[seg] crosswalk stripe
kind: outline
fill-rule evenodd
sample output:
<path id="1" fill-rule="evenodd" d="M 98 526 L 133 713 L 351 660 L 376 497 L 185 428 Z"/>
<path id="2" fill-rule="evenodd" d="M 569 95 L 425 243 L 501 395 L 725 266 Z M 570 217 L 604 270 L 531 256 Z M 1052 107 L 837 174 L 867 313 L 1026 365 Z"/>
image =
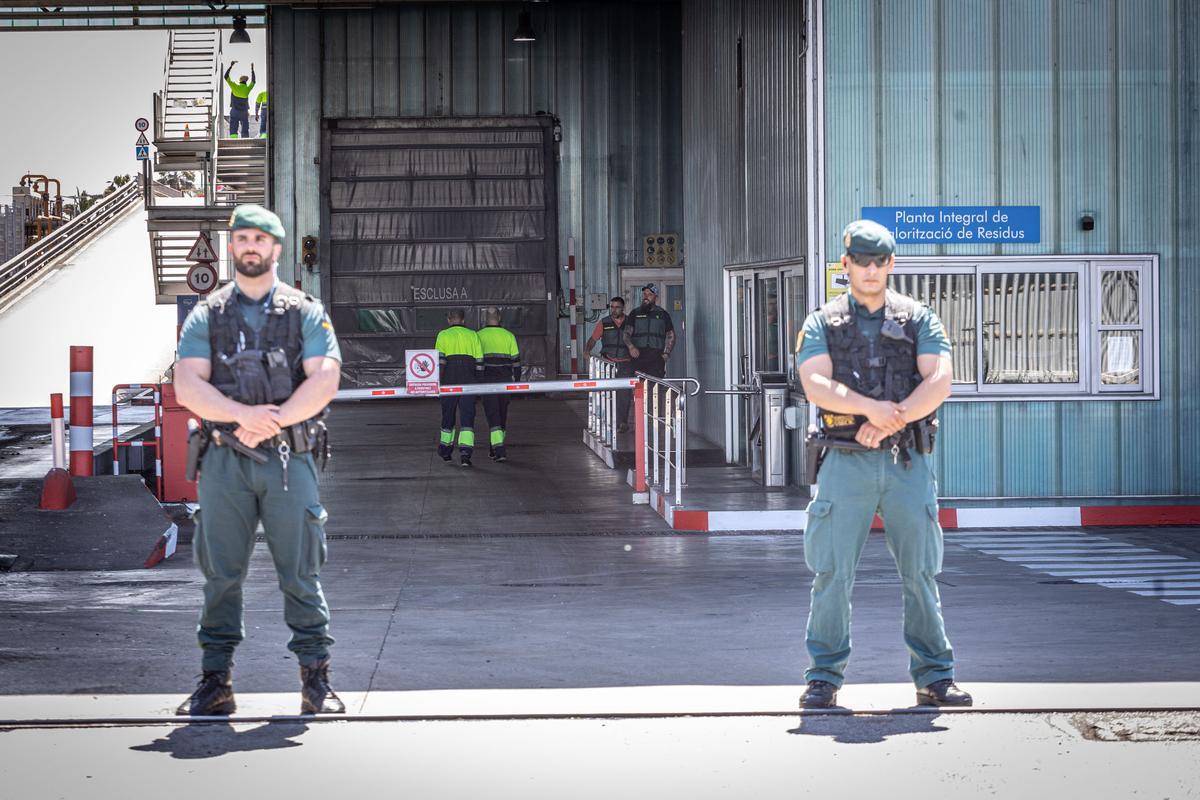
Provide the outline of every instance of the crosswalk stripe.
<path id="1" fill-rule="evenodd" d="M 1136 564 L 1150 562 L 1167 564 L 1186 560 L 1183 556 L 1161 555 L 1114 555 L 1112 556 L 998 556 L 1001 560 L 1012 561 L 1064 562 L 1072 562 L 1084 564 L 1098 564 L 1109 563 Z"/>
<path id="2" fill-rule="evenodd" d="M 1116 589 L 1182 606 L 1200 606 L 1200 564 L 1183 556 L 1162 553 L 1152 548 L 1095 536 L 1078 531 L 1022 532 L 1018 534 L 1006 534 L 1001 531 L 980 529 L 946 534 L 945 541 L 1032 570 L 1078 583 Z"/>
<path id="3" fill-rule="evenodd" d="M 1099 569 L 1095 567 L 1087 568 L 1079 568 L 1071 570 L 1047 570 L 1046 574 L 1058 577 L 1087 576 L 1099 576 L 1168 574 L 1172 572 L 1182 574 L 1195 571 L 1198 565 L 1191 564 L 1190 565 L 1164 566 L 1145 568 L 1119 568 Z"/>
<path id="4" fill-rule="evenodd" d="M 983 549 L 979 551 L 992 555 L 1012 555 L 1017 556 L 1060 555 L 1097 553 L 1096 549 L 1066 548 L 1046 548 L 1033 550 L 1023 549 Z M 1105 554 L 1117 554 L 1154 553 L 1155 551 L 1142 548 L 1114 548 L 1101 551 Z"/>
<path id="5" fill-rule="evenodd" d="M 1173 596 L 1177 597 L 1200 596 L 1200 592 L 1195 589 L 1141 589 L 1129 590 L 1133 593 L 1143 596 L 1156 597 Z"/>

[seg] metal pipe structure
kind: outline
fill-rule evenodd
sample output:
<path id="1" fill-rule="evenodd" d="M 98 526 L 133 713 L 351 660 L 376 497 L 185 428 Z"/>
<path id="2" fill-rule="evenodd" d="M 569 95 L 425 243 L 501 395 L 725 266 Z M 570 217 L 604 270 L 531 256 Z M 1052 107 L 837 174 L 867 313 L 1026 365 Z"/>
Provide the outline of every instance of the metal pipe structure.
<path id="1" fill-rule="evenodd" d="M 614 378 L 594 380 L 558 380 L 523 383 L 484 383 L 464 385 L 439 386 L 439 395 L 528 394 L 550 392 L 575 392 L 584 391 L 593 392 L 609 390 L 632 390 L 638 383 L 637 378 Z M 339 390 L 333 401 L 424 398 L 430 396 L 425 394 L 409 394 L 405 386 Z"/>

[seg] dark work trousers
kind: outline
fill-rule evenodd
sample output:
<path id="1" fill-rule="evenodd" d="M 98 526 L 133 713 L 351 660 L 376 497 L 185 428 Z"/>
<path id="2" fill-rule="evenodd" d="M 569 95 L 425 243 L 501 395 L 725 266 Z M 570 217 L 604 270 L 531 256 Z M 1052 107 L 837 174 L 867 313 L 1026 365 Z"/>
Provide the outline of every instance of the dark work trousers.
<path id="1" fill-rule="evenodd" d="M 230 128 L 229 132 L 231 138 L 241 137 L 246 138 L 250 137 L 249 128 L 249 116 L 248 109 L 230 109 Z"/>
<path id="2" fill-rule="evenodd" d="M 481 399 L 489 430 L 489 455 L 506 457 L 506 436 L 508 411 L 510 396 L 505 393 L 495 395 L 483 395 Z M 481 381 L 488 383 L 507 383 L 513 380 L 511 367 L 485 367 Z"/>
<path id="3" fill-rule="evenodd" d="M 633 397 L 633 391 L 617 391 L 616 396 L 616 425 L 629 424 L 629 412 Z M 631 361 L 615 362 L 617 378 L 633 377 L 634 373 L 634 368 Z"/>
<path id="4" fill-rule="evenodd" d="M 268 119 L 269 115 L 266 106 L 261 109 L 260 117 L 259 136 L 261 137 L 266 135 L 268 131 Z"/>
<path id="5" fill-rule="evenodd" d="M 641 372 L 659 378 L 665 377 L 665 369 L 666 363 L 662 356 L 662 350 L 644 348 L 639 350 L 639 356 L 632 359 L 632 367 L 635 372 Z M 653 401 L 653 393 L 657 388 L 660 398 L 659 416 L 664 415 L 662 387 L 652 387 L 646 398 L 648 404 Z M 653 409 L 648 405 L 645 413 L 651 413 Z"/>
<path id="6" fill-rule="evenodd" d="M 467 395 L 455 397 L 441 397 L 442 419 L 438 453 L 447 459 L 453 452 L 453 434 L 457 415 L 458 429 L 458 443 L 461 453 L 468 458 L 473 451 L 474 443 L 475 395 Z"/>

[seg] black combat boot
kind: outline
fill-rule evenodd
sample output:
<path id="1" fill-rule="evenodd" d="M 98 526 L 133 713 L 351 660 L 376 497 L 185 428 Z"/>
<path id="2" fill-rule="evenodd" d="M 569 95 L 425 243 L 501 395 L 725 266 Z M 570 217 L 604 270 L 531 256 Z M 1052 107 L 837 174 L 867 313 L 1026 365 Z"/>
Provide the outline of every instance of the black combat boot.
<path id="1" fill-rule="evenodd" d="M 300 665 L 302 690 L 301 714 L 310 714 L 327 713 L 338 714 L 345 713 L 345 706 L 330 685 L 328 674 L 330 659 L 326 657 L 308 666 Z"/>
<path id="2" fill-rule="evenodd" d="M 837 687 L 831 683 L 820 680 L 810 680 L 806 690 L 800 699 L 801 708 L 831 708 L 836 706 Z"/>
<path id="3" fill-rule="evenodd" d="M 469 468 L 473 467 L 471 459 L 471 453 L 466 451 L 462 451 L 460 455 L 460 463 L 461 467 L 465 468 Z"/>
<path id="4" fill-rule="evenodd" d="M 226 716 L 231 714 L 237 709 L 231 679 L 231 671 L 205 671 L 195 691 L 177 709 L 176 714 L 183 716 Z"/>
<path id="5" fill-rule="evenodd" d="M 501 444 L 496 447 L 494 453 L 494 460 L 497 462 L 503 462 L 507 461 L 506 445 Z"/>
<path id="6" fill-rule="evenodd" d="M 974 700 L 970 694 L 962 690 L 950 679 L 942 679 L 922 688 L 918 688 L 916 693 L 918 705 L 941 706 L 972 706 Z"/>

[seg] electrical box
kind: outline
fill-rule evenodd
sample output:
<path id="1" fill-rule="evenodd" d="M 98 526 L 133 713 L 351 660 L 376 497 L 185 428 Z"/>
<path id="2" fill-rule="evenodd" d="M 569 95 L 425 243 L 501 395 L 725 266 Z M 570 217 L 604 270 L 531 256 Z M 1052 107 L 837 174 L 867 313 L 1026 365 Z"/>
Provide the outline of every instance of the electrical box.
<path id="1" fill-rule="evenodd" d="M 602 293 L 592 293 L 590 296 L 590 310 L 594 311 L 605 310 L 608 305 L 608 296 Z"/>
<path id="2" fill-rule="evenodd" d="M 678 266 L 678 235 L 673 233 L 657 233 L 645 235 L 642 240 L 643 265 L 647 267 L 673 267 Z"/>

